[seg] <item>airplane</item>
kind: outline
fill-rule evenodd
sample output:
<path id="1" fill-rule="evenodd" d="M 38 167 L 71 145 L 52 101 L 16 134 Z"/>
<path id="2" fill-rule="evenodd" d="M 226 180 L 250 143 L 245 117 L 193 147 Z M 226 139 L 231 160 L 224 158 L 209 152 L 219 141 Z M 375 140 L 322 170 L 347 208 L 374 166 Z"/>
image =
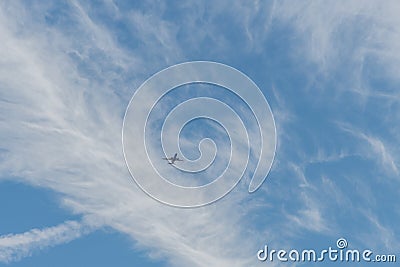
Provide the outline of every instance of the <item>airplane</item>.
<path id="1" fill-rule="evenodd" d="M 174 164 L 176 160 L 177 161 L 184 161 L 182 160 L 177 157 L 177 153 L 174 153 L 176 154 L 172 157 L 168 158 L 164 158 L 162 159 L 170 161 L 167 163 L 169 164 Z"/>

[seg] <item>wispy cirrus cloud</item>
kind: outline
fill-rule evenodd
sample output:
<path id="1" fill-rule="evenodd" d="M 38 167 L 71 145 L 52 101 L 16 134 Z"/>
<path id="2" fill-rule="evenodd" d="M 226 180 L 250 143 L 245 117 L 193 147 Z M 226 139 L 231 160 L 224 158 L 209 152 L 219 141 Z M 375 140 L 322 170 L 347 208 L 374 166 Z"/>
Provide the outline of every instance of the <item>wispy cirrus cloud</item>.
<path id="1" fill-rule="evenodd" d="M 11 176 L 26 183 L 50 188 L 59 193 L 62 206 L 73 213 L 88 216 L 129 236 L 152 257 L 167 259 L 173 266 L 254 266 L 254 254 L 265 241 L 289 244 L 295 244 L 305 231 L 315 236 L 337 235 L 352 227 L 346 217 L 352 217 L 367 240 L 369 231 L 378 230 L 392 245 L 398 232 L 390 214 L 381 214 L 381 218 L 371 216 L 370 225 L 362 225 L 367 209 L 378 212 L 381 207 L 374 189 L 375 177 L 364 177 L 361 164 L 356 166 L 355 156 L 367 153 L 368 159 L 380 161 L 379 170 L 395 177 L 398 173 L 398 160 L 395 145 L 399 143 L 397 124 L 384 123 L 385 134 L 370 133 L 368 123 L 364 121 L 370 96 L 385 95 L 379 105 L 380 111 L 395 119 L 398 108 L 394 91 L 379 91 L 369 77 L 373 66 L 382 67 L 383 77 L 391 77 L 391 85 L 397 80 L 398 53 L 396 3 L 392 2 L 380 7 L 374 2 L 350 2 L 330 3 L 314 1 L 236 4 L 222 3 L 209 7 L 200 3 L 193 6 L 182 4 L 175 6 L 144 4 L 146 8 L 121 7 L 117 2 L 109 1 L 96 7 L 75 0 L 60 9 L 56 3 L 45 4 L 36 2 L 30 6 L 22 2 L 14 1 L 1 3 L 0 32 L 5 41 L 0 44 L 2 70 L 0 74 L 0 121 L 1 147 L 4 151 L 0 165 L 1 180 Z M 240 188 L 213 206 L 192 211 L 166 207 L 150 199 L 132 183 L 123 161 L 120 134 L 123 112 L 135 88 L 153 73 L 173 63 L 208 57 L 248 68 L 269 94 L 268 85 L 276 84 L 270 103 L 278 121 L 279 147 L 273 172 L 266 185 L 249 201 Z M 54 237 L 65 233 L 71 238 L 79 237 L 80 226 L 75 222 L 37 231 L 27 231 L 25 244 L 9 243 L 3 261 L 17 260 L 43 246 L 50 246 L 71 240 Z M 337 121 L 354 125 L 354 140 L 345 143 L 337 126 L 327 123 Z M 277 52 L 266 45 L 277 38 L 283 48 Z M 238 26 L 233 30 L 225 26 L 224 20 Z M 15 234 L 0 240 L 20 239 L 20 235 Z M 283 78 L 273 71 L 276 67 L 285 74 Z M 123 32 L 114 25 L 123 25 L 128 28 Z M 276 28 L 288 31 L 278 36 Z M 181 11 L 172 17 L 170 9 Z M 104 13 L 109 21 L 100 20 Z M 392 188 L 399 188 L 394 182 Z"/>
<path id="2" fill-rule="evenodd" d="M 67 221 L 59 225 L 42 229 L 32 229 L 27 232 L 19 234 L 12 234 L 0 236 L 0 262 L 7 263 L 19 260 L 24 257 L 29 256 L 33 253 L 45 248 L 67 243 L 75 239 L 90 233 L 96 228 L 83 223 L 74 221 Z"/>
<path id="3" fill-rule="evenodd" d="M 122 114 L 131 94 L 119 95 L 111 82 L 121 72 L 123 81 L 141 80 L 143 76 L 137 76 L 134 71 L 142 67 L 152 69 L 165 63 L 162 54 L 151 54 L 159 61 L 151 62 L 151 66 L 141 63 L 147 60 L 139 51 L 127 52 L 115 43 L 115 38 L 106 27 L 100 26 L 88 14 L 88 10 L 76 1 L 66 7 L 72 15 L 68 20 L 75 27 L 69 28 L 62 16 L 50 25 L 44 21 L 47 7 L 36 3 L 31 11 L 21 2 L 3 3 L 2 10 L 1 33 L 7 40 L 1 47 L 1 62 L 11 67 L 5 68 L 1 75 L 1 125 L 2 146 L 7 155 L 0 165 L 1 179 L 8 177 L 30 184 L 49 188 L 59 193 L 62 206 L 73 213 L 92 217 L 102 225 L 109 226 L 130 236 L 139 247 L 149 249 L 149 255 L 164 258 L 178 266 L 244 266 L 255 260 L 251 256 L 257 245 L 245 233 L 246 223 L 241 212 L 233 208 L 241 203 L 244 194 L 238 193 L 212 207 L 193 210 L 182 210 L 165 206 L 151 199 L 132 182 L 123 160 L 121 141 Z M 3 261 L 19 260 L 37 249 L 67 242 L 80 236 L 81 224 L 74 222 L 68 222 L 62 225 L 41 230 L 33 230 L 26 233 L 0 237 L 6 248 L 1 252 Z M 156 36 L 158 33 L 154 27 L 154 32 L 138 32 L 136 38 L 145 43 L 148 37 L 144 33 Z M 19 32 L 18 22 L 12 17 L 19 17 L 24 24 L 23 33 Z M 148 23 L 148 17 L 137 16 L 135 22 Z M 15 242 L 23 237 L 21 243 Z M 131 76 L 123 76 L 131 72 Z"/>
<path id="4" fill-rule="evenodd" d="M 340 125 L 340 128 L 356 137 L 357 138 L 365 142 L 369 146 L 362 146 L 363 148 L 360 154 L 362 157 L 366 157 L 373 161 L 373 160 L 378 158 L 382 170 L 385 170 L 391 174 L 397 176 L 399 173 L 396 160 L 388 145 L 384 143 L 381 138 L 377 137 L 367 134 L 360 130 L 354 129 L 348 125 Z"/>

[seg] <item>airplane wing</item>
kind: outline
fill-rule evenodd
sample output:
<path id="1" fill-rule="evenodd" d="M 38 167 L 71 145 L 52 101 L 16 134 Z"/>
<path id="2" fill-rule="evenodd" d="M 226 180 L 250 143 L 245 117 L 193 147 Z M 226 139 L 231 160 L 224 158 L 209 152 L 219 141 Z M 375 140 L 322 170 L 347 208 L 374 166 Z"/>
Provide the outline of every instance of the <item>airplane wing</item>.
<path id="1" fill-rule="evenodd" d="M 165 160 L 173 160 L 173 157 L 167 158 L 166 159 L 165 157 L 161 159 Z"/>
<path id="2" fill-rule="evenodd" d="M 176 161 L 184 161 L 181 159 L 177 158 Z"/>

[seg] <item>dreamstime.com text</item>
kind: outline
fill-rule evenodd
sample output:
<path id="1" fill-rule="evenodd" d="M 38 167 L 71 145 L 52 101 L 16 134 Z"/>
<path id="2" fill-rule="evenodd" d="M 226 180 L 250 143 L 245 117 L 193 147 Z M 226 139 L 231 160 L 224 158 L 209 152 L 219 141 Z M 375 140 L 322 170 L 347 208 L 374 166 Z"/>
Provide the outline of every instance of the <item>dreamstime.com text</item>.
<path id="1" fill-rule="evenodd" d="M 321 262 L 325 261 L 338 262 L 380 262 L 392 263 L 396 262 L 396 255 L 392 254 L 375 254 L 370 250 L 366 249 L 361 251 L 356 249 L 347 249 L 348 244 L 346 239 L 342 238 L 339 238 L 336 243 L 336 248 L 329 247 L 329 248 L 318 251 L 311 249 L 300 250 L 293 249 L 289 251 L 284 249 L 279 250 L 269 249 L 267 245 L 262 249 L 257 252 L 257 257 L 259 261 L 267 261 L 274 262 L 272 261 L 289 262 L 287 261 L 296 262 Z"/>

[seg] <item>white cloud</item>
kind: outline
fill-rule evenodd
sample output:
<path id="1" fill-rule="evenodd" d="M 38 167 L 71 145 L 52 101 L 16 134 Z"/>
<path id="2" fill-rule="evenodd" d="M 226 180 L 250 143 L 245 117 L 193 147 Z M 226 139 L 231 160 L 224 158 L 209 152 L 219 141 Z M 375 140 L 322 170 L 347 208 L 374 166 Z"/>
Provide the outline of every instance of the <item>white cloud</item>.
<path id="1" fill-rule="evenodd" d="M 120 134 L 123 112 L 134 88 L 156 71 L 163 67 L 185 59 L 186 49 L 197 52 L 205 42 L 212 48 L 210 54 L 224 52 L 230 45 L 229 36 L 212 24 L 226 11 L 244 26 L 238 30 L 247 38 L 249 48 L 261 51 L 269 28 L 278 18 L 288 23 L 304 35 L 304 51 L 310 61 L 315 62 L 325 71 L 335 67 L 337 56 L 346 50 L 347 39 L 340 34 L 354 19 L 365 14 L 373 27 L 370 36 L 361 36 L 356 46 L 368 40 L 363 47 L 352 55 L 362 68 L 362 59 L 371 54 L 377 55 L 387 66 L 386 71 L 396 74 L 397 59 L 388 55 L 397 54 L 397 28 L 390 29 L 390 25 L 397 25 L 398 15 L 393 13 L 395 2 L 376 9 L 374 4 L 336 3 L 330 6 L 324 2 L 279 2 L 263 7 L 256 2 L 253 6 L 240 6 L 227 4 L 216 6 L 208 14 L 205 7 L 188 9 L 182 23 L 174 23 L 161 17 L 165 6 L 142 12 L 123 12 L 112 2 L 108 2 L 109 11 L 117 19 L 133 24 L 129 30 L 139 46 L 128 49 L 120 46 L 116 35 L 109 26 L 99 22 L 89 7 L 74 0 L 70 7 L 73 15 L 67 23 L 61 20 L 59 25 L 47 25 L 43 18 L 48 6 L 36 6 L 31 10 L 16 1 L 1 4 L 0 31 L 3 40 L 0 44 L 0 61 L 2 68 L 0 75 L 0 146 L 4 151 L 0 165 L 0 180 L 10 176 L 26 183 L 50 188 L 59 193 L 64 207 L 73 213 L 88 216 L 129 236 L 152 256 L 165 258 L 175 266 L 253 266 L 255 253 L 267 238 L 274 240 L 297 234 L 306 229 L 320 233 L 331 226 L 319 195 L 315 194 L 316 187 L 305 174 L 305 167 L 300 163 L 286 164 L 289 154 L 278 154 L 279 168 L 292 167 L 301 188 L 297 212 L 287 216 L 297 226 L 292 233 L 286 234 L 281 228 L 280 217 L 266 216 L 269 224 L 259 231 L 252 231 L 247 216 L 253 202 L 246 203 L 247 191 L 242 187 L 214 205 L 194 210 L 184 210 L 167 207 L 151 199 L 136 187 L 130 178 L 123 159 Z M 1 240 L 26 240 L 19 243 L 7 243 L 6 261 L 15 260 L 28 255 L 37 247 L 57 245 L 79 236 L 82 225 L 72 222 L 58 226 L 5 237 Z M 398 174 L 396 159 L 387 142 L 367 135 L 357 135 L 370 145 L 371 158 L 378 156 L 385 169 Z M 284 92 L 276 97 L 282 116 L 277 123 L 281 136 L 288 136 L 286 123 L 299 123 L 293 112 L 288 112 Z M 270 195 L 283 202 L 293 196 L 281 194 L 292 180 L 279 177 Z M 325 177 L 322 183 L 338 197 L 344 194 Z M 263 203 L 262 212 L 279 212 L 273 205 Z M 320 154 L 314 160 L 331 160 L 330 155 Z M 391 29 L 395 33 L 388 38 L 383 38 Z M 185 38 L 177 41 L 179 34 L 187 34 Z M 273 17 L 262 15 L 273 12 Z M 291 153 L 298 148 L 295 143 Z"/>
<path id="2" fill-rule="evenodd" d="M 45 248 L 69 242 L 93 231 L 93 227 L 80 222 L 72 221 L 68 221 L 56 226 L 43 229 L 33 229 L 27 232 L 20 234 L 13 234 L 0 236 L 0 262 L 7 263 L 18 260 L 24 257 L 29 256 L 34 252 Z"/>
<path id="3" fill-rule="evenodd" d="M 313 198 L 309 197 L 305 191 L 301 195 L 301 201 L 305 202 L 305 207 L 297 211 L 293 214 L 287 214 L 288 221 L 290 221 L 286 224 L 291 225 L 294 233 L 298 232 L 300 227 L 300 231 L 305 228 L 311 232 L 328 233 L 329 231 L 328 222 L 325 221 L 323 214 L 321 211 L 321 205 L 318 205 L 318 199 Z"/>
<path id="4" fill-rule="evenodd" d="M 119 63 L 132 61 L 137 62 L 136 57 L 140 58 L 140 53 L 133 57 L 117 46 L 105 28 L 98 26 L 87 14 L 86 9 L 74 1 L 71 7 L 78 16 L 73 19 L 75 28 L 67 35 L 62 31 L 64 24 L 59 28 L 45 25 L 41 20 L 46 10 L 33 9 L 31 14 L 22 11 L 28 9 L 17 2 L 7 4 L 3 2 L 0 26 L 0 33 L 7 41 L 0 44 L 1 64 L 8 66 L 1 73 L 1 85 L 0 96 L 2 100 L 1 113 L 1 147 L 7 151 L 5 160 L 0 163 L 1 180 L 9 177 L 33 185 L 46 187 L 58 192 L 64 207 L 74 213 L 89 216 L 102 224 L 107 225 L 130 236 L 140 247 L 148 249 L 150 255 L 165 258 L 176 266 L 247 266 L 254 261 L 253 254 L 258 248 L 252 237 L 246 235 L 246 218 L 236 209 L 247 192 L 233 194 L 215 205 L 195 210 L 178 209 L 165 206 L 151 199 L 132 182 L 123 160 L 121 142 L 122 114 L 128 99 L 121 100 L 110 88 L 110 82 L 98 82 L 114 78 L 119 67 L 124 74 L 131 65 Z M 29 255 L 37 247 L 50 246 L 66 242 L 79 236 L 81 226 L 73 221 L 63 225 L 42 230 L 33 230 L 21 235 L 12 235 L 1 239 L 6 246 L 4 261 L 16 260 Z M 17 17 L 24 22 L 24 34 L 20 35 Z M 139 16 L 135 18 L 145 24 L 149 21 Z M 78 59 L 70 56 L 71 51 L 77 51 Z M 160 57 L 158 62 L 150 62 L 157 66 L 164 60 Z M 140 32 L 136 38 L 143 38 Z M 87 37 L 86 32 L 94 34 Z M 136 65 L 132 70 L 141 67 Z M 7 9 L 15 10 L 7 13 Z M 140 79 L 133 74 L 134 79 Z"/>
<path id="5" fill-rule="evenodd" d="M 294 59 L 305 64 L 313 70 L 304 73 L 309 79 L 312 90 L 316 88 L 328 88 L 334 96 L 333 101 L 339 105 L 343 103 L 342 98 L 348 95 L 343 92 L 350 92 L 354 107 L 364 108 L 368 100 L 374 101 L 375 106 L 384 107 L 385 112 L 391 117 L 386 120 L 394 120 L 393 103 L 399 104 L 399 96 L 396 88 L 399 81 L 400 47 L 400 29 L 394 26 L 400 24 L 400 19 L 397 15 L 400 6 L 398 1 L 387 1 L 383 4 L 377 1 L 336 1 L 327 3 L 326 1 L 299 1 L 295 3 L 291 1 L 277 1 L 273 10 L 273 20 L 288 27 L 299 42 L 290 51 Z M 395 128 L 394 125 L 388 125 L 389 129 Z M 393 132 L 399 132 L 397 127 Z"/>
<path id="6" fill-rule="evenodd" d="M 370 231 L 366 234 L 364 234 L 360 237 L 365 240 L 366 240 L 375 251 L 379 251 L 382 250 L 382 245 L 388 253 L 394 253 L 399 250 L 400 245 L 396 237 L 396 232 L 390 225 L 385 225 L 373 211 L 369 209 L 362 211 L 362 212 L 366 219 L 369 223 Z"/>
<path id="7" fill-rule="evenodd" d="M 379 164 L 384 171 L 397 176 L 399 172 L 396 161 L 396 159 L 393 155 L 389 146 L 384 143 L 384 139 L 377 137 L 372 136 L 365 133 L 361 130 L 355 129 L 353 127 L 343 124 L 339 124 L 339 126 L 343 130 L 362 140 L 368 144 L 368 146 L 360 146 L 357 152 L 360 156 L 364 157 L 374 161 L 377 157 L 379 160 Z"/>

